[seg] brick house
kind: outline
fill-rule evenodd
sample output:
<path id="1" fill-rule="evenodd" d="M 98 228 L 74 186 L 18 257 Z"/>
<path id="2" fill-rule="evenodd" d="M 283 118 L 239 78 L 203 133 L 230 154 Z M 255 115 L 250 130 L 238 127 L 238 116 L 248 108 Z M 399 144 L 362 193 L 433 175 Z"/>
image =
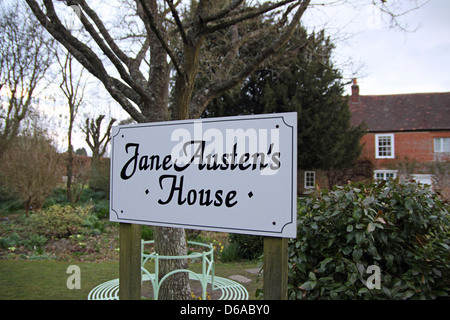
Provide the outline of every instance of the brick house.
<path id="1" fill-rule="evenodd" d="M 352 86 L 352 92 L 349 102 L 349 107 L 352 114 L 352 124 L 357 125 L 364 121 L 367 126 L 367 134 L 362 138 L 363 150 L 361 158 L 374 162 L 374 179 L 381 179 L 395 178 L 406 179 L 414 179 L 419 182 L 429 184 L 446 199 L 450 199 L 450 92 L 384 95 L 359 95 L 359 87 L 355 80 Z"/>

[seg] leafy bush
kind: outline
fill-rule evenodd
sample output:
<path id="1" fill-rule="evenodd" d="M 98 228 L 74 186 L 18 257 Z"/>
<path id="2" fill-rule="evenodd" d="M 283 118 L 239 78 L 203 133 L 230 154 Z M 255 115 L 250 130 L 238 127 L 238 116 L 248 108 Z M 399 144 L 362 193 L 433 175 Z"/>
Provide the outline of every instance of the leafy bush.
<path id="1" fill-rule="evenodd" d="M 291 241 L 289 247 L 289 299 L 432 299 L 448 295 L 450 290 L 450 242 L 449 231 L 450 225 L 448 209 L 429 189 L 417 184 L 394 181 L 386 182 L 375 182 L 357 187 L 353 184 L 317 192 L 309 197 L 299 199 L 297 239 Z M 380 271 L 380 290 L 367 285 L 371 275 L 369 266 L 377 266 Z"/>
<path id="2" fill-rule="evenodd" d="M 142 225 L 141 228 L 141 235 L 142 239 L 147 241 L 148 240 L 153 240 L 154 238 L 154 229 L 151 227 L 146 225 Z"/>
<path id="3" fill-rule="evenodd" d="M 94 211 L 96 215 L 99 219 L 102 219 L 109 218 L 109 200 L 105 200 L 104 199 L 100 200 L 97 200 L 94 204 Z"/>
<path id="4" fill-rule="evenodd" d="M 20 244 L 21 243 L 21 239 L 19 235 L 15 232 L 13 233 L 7 237 L 0 237 L 0 247 L 6 249 L 10 248 L 8 247 L 13 247 Z"/>
<path id="5" fill-rule="evenodd" d="M 256 259 L 263 254 L 263 243 L 264 245 L 263 237 L 259 236 L 240 234 L 229 234 L 230 244 L 234 244 L 238 247 L 231 250 L 237 251 L 237 257 L 243 259 L 247 259 L 251 260 Z"/>
<path id="6" fill-rule="evenodd" d="M 22 241 L 22 245 L 23 244 L 29 249 L 33 249 L 40 248 L 43 246 L 44 246 L 48 239 L 45 237 L 34 233 L 30 235 L 28 239 Z"/>
<path id="7" fill-rule="evenodd" d="M 53 205 L 53 206 L 34 214 L 30 218 L 30 223 L 37 233 L 42 235 L 59 237 L 65 237 L 78 232 L 86 221 L 90 213 L 91 206 L 79 207 L 73 207 L 69 205 L 64 206 L 58 205 Z"/>
<path id="8" fill-rule="evenodd" d="M 226 246 L 218 252 L 218 258 L 220 261 L 225 263 L 230 262 L 235 262 L 239 260 L 241 258 L 238 245 L 235 241 Z"/>
<path id="9" fill-rule="evenodd" d="M 94 234 L 100 234 L 104 231 L 105 227 L 105 225 L 97 216 L 93 214 L 89 214 L 83 221 L 81 226 L 87 229 L 89 229 L 84 231 L 85 233 Z"/>
<path id="10" fill-rule="evenodd" d="M 13 233 L 7 237 L 0 237 L 0 247 L 6 249 L 20 245 L 23 245 L 29 249 L 33 249 L 42 247 L 47 241 L 48 240 L 46 237 L 35 234 L 34 233 L 30 234 L 29 238 L 27 239 L 23 239 L 15 232 Z"/>

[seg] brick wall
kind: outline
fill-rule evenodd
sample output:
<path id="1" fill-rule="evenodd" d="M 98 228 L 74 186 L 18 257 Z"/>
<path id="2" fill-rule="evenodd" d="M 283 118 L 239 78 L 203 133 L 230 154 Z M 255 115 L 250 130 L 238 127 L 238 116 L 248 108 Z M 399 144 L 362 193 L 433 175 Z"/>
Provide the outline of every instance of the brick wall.
<path id="1" fill-rule="evenodd" d="M 441 137 L 450 137 L 450 131 L 425 131 L 421 132 L 394 132 L 395 158 L 391 159 L 375 159 L 375 133 L 369 133 L 364 136 L 361 141 L 364 146 L 361 158 L 373 161 L 375 170 L 385 169 L 390 170 L 398 170 L 397 176 L 401 179 L 410 179 L 413 174 L 429 174 L 433 175 L 433 189 L 441 194 L 444 199 L 450 200 L 450 154 L 434 153 L 434 138 Z"/>
<path id="2" fill-rule="evenodd" d="M 434 138 L 439 137 L 450 137 L 450 131 L 425 131 L 421 132 L 400 132 L 394 133 L 395 158 L 391 159 L 375 159 L 375 133 L 367 133 L 360 142 L 364 145 L 362 154 L 359 161 L 368 161 L 373 163 L 372 173 L 373 178 L 373 170 L 398 170 L 397 176 L 401 179 L 411 179 L 414 174 L 429 174 L 433 175 L 433 189 L 438 192 L 445 199 L 450 200 L 450 155 L 434 153 Z M 355 172 L 343 172 L 346 174 L 339 173 L 341 180 L 336 184 L 344 184 L 347 180 L 356 181 L 360 181 L 367 180 L 360 174 L 355 174 Z M 326 188 L 330 187 L 326 171 L 316 170 L 316 182 L 320 188 Z M 304 188 L 304 170 L 298 170 L 298 195 L 308 190 Z M 356 167 L 361 169 L 361 163 Z"/>
<path id="3" fill-rule="evenodd" d="M 450 137 L 450 131 L 426 131 L 424 132 L 400 132 L 394 133 L 395 157 L 394 159 L 375 159 L 375 133 L 369 133 L 364 136 L 361 141 L 364 146 L 362 157 L 374 161 L 376 170 L 386 168 L 396 161 L 408 159 L 423 163 L 436 162 L 438 154 L 434 154 L 434 137 Z"/>

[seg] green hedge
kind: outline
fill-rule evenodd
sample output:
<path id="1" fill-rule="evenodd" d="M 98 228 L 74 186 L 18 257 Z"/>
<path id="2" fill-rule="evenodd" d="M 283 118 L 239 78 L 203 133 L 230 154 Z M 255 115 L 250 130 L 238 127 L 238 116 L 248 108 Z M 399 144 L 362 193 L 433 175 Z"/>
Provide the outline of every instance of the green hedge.
<path id="1" fill-rule="evenodd" d="M 426 187 L 413 183 L 400 183 L 396 181 L 383 182 L 379 183 L 375 182 L 365 185 L 348 185 L 330 190 L 322 190 L 298 201 L 298 238 L 291 241 L 289 247 L 289 299 L 432 299 L 448 296 L 450 289 L 450 239 L 449 235 L 450 225 L 448 207 Z M 371 268 L 378 268 L 380 277 L 379 289 L 373 287 L 377 273 Z"/>

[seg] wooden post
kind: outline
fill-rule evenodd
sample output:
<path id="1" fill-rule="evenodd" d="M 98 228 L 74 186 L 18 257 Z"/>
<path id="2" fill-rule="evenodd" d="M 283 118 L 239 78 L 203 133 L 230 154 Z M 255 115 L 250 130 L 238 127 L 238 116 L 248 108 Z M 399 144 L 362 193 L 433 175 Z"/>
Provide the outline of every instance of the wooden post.
<path id="1" fill-rule="evenodd" d="M 288 238 L 264 237 L 264 269 L 263 274 L 264 300 L 287 300 L 288 268 Z"/>
<path id="2" fill-rule="evenodd" d="M 141 226 L 136 224 L 120 223 L 120 232 L 119 270 L 119 298 L 122 300 L 141 300 Z"/>

